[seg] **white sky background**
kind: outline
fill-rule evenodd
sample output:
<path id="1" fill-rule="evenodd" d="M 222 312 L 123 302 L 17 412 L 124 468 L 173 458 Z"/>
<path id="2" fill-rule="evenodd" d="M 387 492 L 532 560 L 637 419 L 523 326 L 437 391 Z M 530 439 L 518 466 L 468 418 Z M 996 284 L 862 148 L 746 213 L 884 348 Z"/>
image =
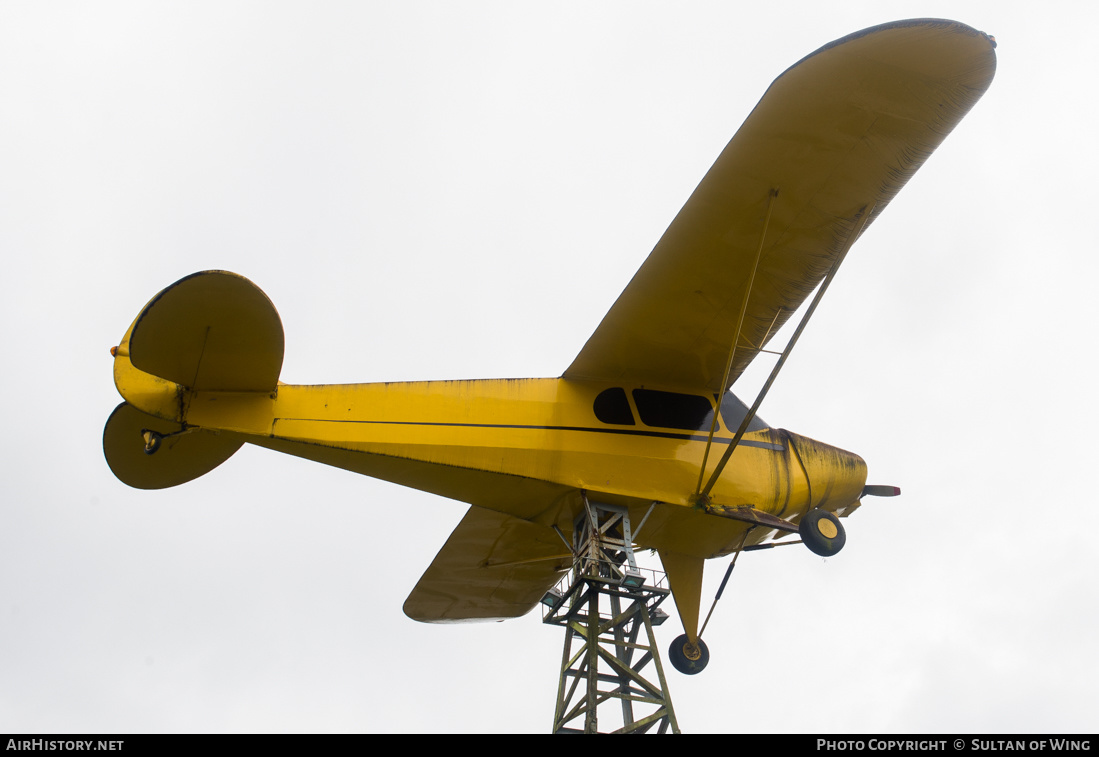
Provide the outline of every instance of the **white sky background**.
<path id="1" fill-rule="evenodd" d="M 788 66 L 829 41 L 874 24 L 910 17 L 951 17 L 997 35 L 1000 70 L 988 93 L 853 250 L 760 414 L 770 422 L 862 454 L 873 482 L 902 485 L 901 499 L 869 501 L 848 523 L 848 547 L 827 561 L 795 547 L 744 556 L 706 634 L 713 661 L 699 677 L 669 676 L 684 731 L 1027 732 L 1099 731 L 1096 575 L 1094 339 L 1096 121 L 1096 4 L 949 2 L 777 3 L 749 9 L 735 3 L 0 3 L 0 333 L 5 355 L 0 381 L 0 731 L 549 731 L 563 634 L 532 616 L 502 624 L 428 627 L 403 616 L 402 602 L 464 511 L 464 505 L 252 447 L 196 482 L 161 492 L 133 491 L 114 479 L 101 454 L 102 425 L 117 402 L 108 351 L 155 292 L 195 270 L 225 268 L 252 278 L 278 306 L 287 332 L 283 381 L 301 383 L 560 375 L 767 86 Z M 726 565 L 709 564 L 707 604 Z M 659 630 L 663 649 L 680 630 L 675 619 Z"/>

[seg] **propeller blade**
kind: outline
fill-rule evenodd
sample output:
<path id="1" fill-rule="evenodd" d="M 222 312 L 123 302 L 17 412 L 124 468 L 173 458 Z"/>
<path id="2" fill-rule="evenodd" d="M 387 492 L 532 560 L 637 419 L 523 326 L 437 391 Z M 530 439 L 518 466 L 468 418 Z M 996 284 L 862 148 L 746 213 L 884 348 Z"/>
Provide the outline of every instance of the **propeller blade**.
<path id="1" fill-rule="evenodd" d="M 861 496 L 869 496 L 888 497 L 899 496 L 901 492 L 900 488 L 895 486 L 881 485 L 866 485 L 863 490 Z"/>

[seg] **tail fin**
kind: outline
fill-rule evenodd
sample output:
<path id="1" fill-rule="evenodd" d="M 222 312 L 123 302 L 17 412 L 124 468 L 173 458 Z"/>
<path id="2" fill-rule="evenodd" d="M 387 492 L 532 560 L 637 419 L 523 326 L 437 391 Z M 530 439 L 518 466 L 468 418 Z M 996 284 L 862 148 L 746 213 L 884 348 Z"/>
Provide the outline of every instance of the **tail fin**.
<path id="1" fill-rule="evenodd" d="M 283 360 L 284 336 L 281 321 L 273 305 L 264 293 L 246 278 L 225 271 L 204 271 L 187 277 L 168 287 L 153 298 L 134 322 L 128 338 L 129 358 L 135 368 L 195 391 L 270 392 L 275 390 Z"/>
<path id="2" fill-rule="evenodd" d="M 205 271 L 188 276 L 163 290 L 146 305 L 115 350 L 115 385 L 126 401 L 113 412 L 104 429 L 104 450 L 109 466 L 118 478 L 132 487 L 147 489 L 166 488 L 192 480 L 221 464 L 241 446 L 241 442 L 227 440 L 187 425 L 187 407 L 193 394 L 198 391 L 273 393 L 276 388 L 283 358 L 284 338 L 281 320 L 267 296 L 248 279 L 223 271 Z M 164 443 L 147 445 L 143 436 L 147 430 Z"/>

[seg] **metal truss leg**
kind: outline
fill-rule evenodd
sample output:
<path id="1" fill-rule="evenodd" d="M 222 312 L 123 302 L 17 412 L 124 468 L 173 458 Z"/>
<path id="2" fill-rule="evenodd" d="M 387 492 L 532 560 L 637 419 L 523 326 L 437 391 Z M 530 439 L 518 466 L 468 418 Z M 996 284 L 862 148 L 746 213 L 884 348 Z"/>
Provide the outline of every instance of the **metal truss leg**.
<path id="1" fill-rule="evenodd" d="M 648 577 L 637 568 L 634 558 L 628 512 L 622 507 L 585 502 L 585 509 L 574 528 L 574 566 L 563 587 L 548 594 L 543 622 L 566 628 L 554 722 L 554 733 L 635 733 L 679 731 L 653 629 L 668 617 L 658 607 L 671 593 L 657 581 L 664 577 L 651 570 Z M 600 730 L 599 715 L 610 729 Z"/>

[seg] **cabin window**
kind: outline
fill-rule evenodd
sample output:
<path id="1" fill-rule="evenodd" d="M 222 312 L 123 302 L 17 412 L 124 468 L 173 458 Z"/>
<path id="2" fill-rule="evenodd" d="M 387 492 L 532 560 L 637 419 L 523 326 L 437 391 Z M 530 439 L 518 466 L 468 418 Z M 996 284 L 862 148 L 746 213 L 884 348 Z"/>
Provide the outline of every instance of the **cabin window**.
<path id="1" fill-rule="evenodd" d="M 713 409 L 711 402 L 703 396 L 647 389 L 634 389 L 632 393 L 640 417 L 644 425 L 695 431 L 709 428 Z"/>
<path id="2" fill-rule="evenodd" d="M 731 434 L 735 434 L 750 408 L 731 392 L 726 392 L 721 402 L 721 416 L 726 428 Z M 770 428 L 757 414 L 748 425 L 747 431 L 757 431 Z"/>
<path id="3" fill-rule="evenodd" d="M 597 419 L 604 423 L 622 425 L 636 425 L 624 388 L 611 388 L 603 391 L 595 398 L 593 410 Z"/>

